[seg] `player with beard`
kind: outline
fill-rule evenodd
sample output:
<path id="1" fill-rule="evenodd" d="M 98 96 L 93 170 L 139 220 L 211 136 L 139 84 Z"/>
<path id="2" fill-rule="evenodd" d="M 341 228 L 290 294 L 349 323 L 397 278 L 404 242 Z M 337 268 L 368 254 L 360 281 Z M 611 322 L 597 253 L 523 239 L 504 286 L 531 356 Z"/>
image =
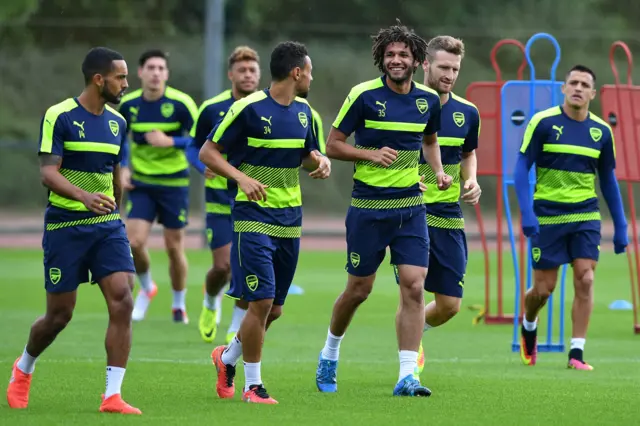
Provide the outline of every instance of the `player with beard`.
<path id="1" fill-rule="evenodd" d="M 197 119 L 191 131 L 192 142 L 187 151 L 187 156 L 191 164 L 205 176 L 206 222 L 208 244 L 212 252 L 213 263 L 205 278 L 205 290 L 203 305 L 199 321 L 199 329 L 202 340 L 209 343 L 214 341 L 221 315 L 222 290 L 231 278 L 230 252 L 233 230 L 231 218 L 231 200 L 235 195 L 235 188 L 229 188 L 227 179 L 222 176 L 213 174 L 198 158 L 200 150 L 206 141 L 207 137 L 218 121 L 222 119 L 234 102 L 256 92 L 260 79 L 260 70 L 259 57 L 256 51 L 246 46 L 238 46 L 228 58 L 228 77 L 231 82 L 231 88 L 204 102 L 200 108 Z M 231 323 L 227 332 L 226 343 L 229 343 L 238 330 L 249 305 L 246 301 L 240 299 L 235 302 Z"/>
<path id="2" fill-rule="evenodd" d="M 298 263 L 302 218 L 302 199 L 299 176 L 301 166 L 310 171 L 310 177 L 324 179 L 330 175 L 331 162 L 319 152 L 311 121 L 312 114 L 307 102 L 298 96 L 309 91 L 312 78 L 312 63 L 305 46 L 296 42 L 284 42 L 277 45 L 271 54 L 270 69 L 272 80 L 270 87 L 252 94 L 234 103 L 225 116 L 210 133 L 200 152 L 200 159 L 210 169 L 236 183 L 238 190 L 232 205 L 232 216 L 234 228 L 231 255 L 232 281 L 228 296 L 249 301 L 249 308 L 238 333 L 229 345 L 216 347 L 211 355 L 218 377 L 216 389 L 220 398 L 233 398 L 235 391 L 235 367 L 239 358 L 243 356 L 245 379 L 243 401 L 270 405 L 278 402 L 265 391 L 261 377 L 261 359 L 266 330 L 281 314 Z"/>
<path id="3" fill-rule="evenodd" d="M 431 166 L 434 178 L 433 184 L 443 191 L 451 185 L 451 179 L 443 169 L 436 132 L 440 129 L 440 99 L 434 90 L 413 81 L 414 72 L 425 61 L 427 44 L 424 40 L 399 23 L 380 31 L 373 38 L 373 62 L 384 75 L 352 88 L 336 118 L 327 140 L 327 155 L 331 158 L 355 163 L 354 184 L 351 203 L 346 219 L 348 280 L 345 290 L 336 300 L 325 345 L 320 353 L 316 376 L 317 388 L 322 392 L 337 392 L 337 368 L 340 344 L 355 312 L 372 290 L 377 270 L 384 259 L 387 246 L 391 252 L 391 263 L 397 267 L 400 289 L 400 305 L 396 317 L 396 328 L 399 350 L 400 372 L 393 394 L 400 396 L 428 396 L 432 393 L 414 377 L 424 320 L 424 305 L 423 288 L 428 266 L 429 241 L 419 168 L 421 151 Z M 346 138 L 355 131 L 355 146 L 347 145 Z"/>
<path id="4" fill-rule="evenodd" d="M 121 388 L 131 347 L 131 321 L 133 302 L 132 294 L 134 266 L 124 224 L 120 217 L 122 194 L 120 183 L 120 164 L 126 129 L 126 120 L 106 103 L 119 103 L 127 86 L 127 65 L 120 53 L 100 46 L 89 51 L 81 65 L 86 87 L 78 97 L 68 99 L 49 108 L 42 119 L 39 151 L 41 181 L 49 191 L 49 201 L 44 215 L 45 227 L 43 241 L 46 300 L 46 313 L 32 324 L 29 339 L 22 355 L 14 364 L 7 392 L 8 405 L 12 408 L 28 408 L 31 381 L 37 359 L 53 342 L 70 321 L 74 310 L 79 284 L 89 282 L 97 283 L 106 301 L 109 319 L 105 344 L 107 355 L 106 388 L 99 411 L 127 414 L 141 414 L 140 410 L 129 405 L 121 397 Z"/>
<path id="5" fill-rule="evenodd" d="M 463 293 L 467 259 L 467 244 L 464 229 L 464 220 L 459 202 L 460 198 L 469 205 L 477 204 L 481 194 L 481 189 L 477 181 L 477 161 L 475 152 L 477 148 L 480 129 L 480 115 L 475 105 L 452 92 L 458 76 L 464 54 L 464 45 L 461 40 L 448 36 L 438 36 L 429 41 L 427 48 L 427 59 L 423 65 L 425 84 L 439 94 L 442 107 L 441 114 L 441 126 L 438 137 L 444 171 L 454 179 L 451 187 L 445 191 L 438 191 L 432 186 L 437 180 L 426 162 L 421 158 L 420 174 L 425 176 L 427 188 L 424 194 L 430 240 L 429 269 L 425 282 L 425 290 L 434 294 L 434 300 L 425 305 L 425 331 L 444 324 L 459 312 Z M 421 373 L 424 367 L 424 351 L 421 343 L 419 351 L 417 374 Z M 464 193 L 460 196 L 461 180 Z"/>

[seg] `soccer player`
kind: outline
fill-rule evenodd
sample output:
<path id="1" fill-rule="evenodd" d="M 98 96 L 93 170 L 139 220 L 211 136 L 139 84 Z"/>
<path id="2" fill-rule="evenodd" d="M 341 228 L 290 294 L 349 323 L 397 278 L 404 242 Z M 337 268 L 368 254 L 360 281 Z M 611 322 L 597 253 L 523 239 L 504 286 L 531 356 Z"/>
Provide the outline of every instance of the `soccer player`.
<path id="1" fill-rule="evenodd" d="M 191 132 L 192 142 L 187 151 L 190 163 L 206 177 L 205 184 L 207 236 L 214 263 L 206 275 L 204 300 L 199 322 L 200 335 L 205 342 L 214 342 L 221 313 L 221 292 L 230 279 L 231 270 L 230 261 L 230 253 L 233 230 L 231 216 L 230 197 L 234 195 L 229 191 L 227 179 L 222 176 L 216 176 L 199 161 L 199 152 L 216 123 L 223 117 L 234 102 L 256 92 L 260 79 L 259 57 L 256 51 L 247 46 L 238 46 L 228 58 L 228 77 L 231 82 L 231 88 L 204 102 L 200 108 L 196 122 Z M 246 301 L 239 299 L 235 302 L 231 323 L 227 332 L 226 341 L 228 344 L 239 329 L 248 306 Z"/>
<path id="2" fill-rule="evenodd" d="M 106 301 L 109 318 L 105 344 L 107 355 L 106 388 L 99 411 L 129 414 L 141 414 L 140 410 L 129 405 L 121 397 L 121 389 L 131 345 L 131 317 L 133 302 L 132 294 L 134 266 L 124 225 L 119 214 L 122 197 L 120 182 L 120 162 L 122 158 L 122 146 L 126 133 L 126 120 L 106 102 L 118 104 L 127 86 L 127 64 L 119 53 L 103 47 L 90 49 L 81 65 L 86 87 L 78 97 L 67 99 L 49 108 L 42 119 L 39 149 L 40 171 L 42 183 L 49 191 L 48 205 L 44 215 L 45 227 L 43 239 L 46 313 L 32 325 L 28 341 L 23 353 L 14 364 L 7 392 L 7 400 L 11 408 L 24 408 L 28 406 L 30 387 L 37 359 L 53 342 L 70 321 L 75 307 L 78 286 L 85 282 L 97 283 Z"/>
<path id="3" fill-rule="evenodd" d="M 235 298 L 241 297 L 249 302 L 249 308 L 239 331 L 229 345 L 216 347 L 210 355 L 217 370 L 217 393 L 222 398 L 232 398 L 235 392 L 234 378 L 236 361 L 242 356 L 244 361 L 245 383 L 242 399 L 247 402 L 267 404 L 278 403 L 265 390 L 261 377 L 261 361 L 263 342 L 266 330 L 280 315 L 297 266 L 301 233 L 302 201 L 299 180 L 300 165 L 311 171 L 310 177 L 324 179 L 330 175 L 330 161 L 319 152 L 311 121 L 312 114 L 306 101 L 298 96 L 308 92 L 312 78 L 312 64 L 305 46 L 296 42 L 284 42 L 277 45 L 271 54 L 270 67 L 272 82 L 269 88 L 255 93 L 234 103 L 223 120 L 216 125 L 200 153 L 200 158 L 208 168 L 234 182 L 239 187 L 232 208 L 234 230 L 231 253 L 232 279 L 229 295 Z"/>
<path id="4" fill-rule="evenodd" d="M 320 353 L 316 376 L 317 388 L 322 392 L 337 392 L 337 368 L 340 344 L 355 312 L 372 290 L 377 270 L 384 259 L 387 246 L 391 251 L 391 263 L 397 267 L 400 287 L 400 305 L 396 320 L 399 351 L 400 375 L 392 394 L 399 396 L 428 396 L 432 393 L 414 377 L 424 320 L 424 305 L 423 288 L 428 266 L 429 245 L 426 212 L 420 185 L 419 161 L 422 150 L 433 171 L 433 184 L 444 191 L 451 185 L 451 177 L 444 173 L 436 134 L 440 127 L 441 106 L 437 92 L 412 80 L 416 70 L 425 61 L 427 42 L 399 23 L 379 31 L 374 38 L 372 51 L 375 65 L 385 75 L 352 88 L 336 118 L 327 140 L 327 154 L 330 158 L 355 162 L 354 185 L 351 204 L 346 219 L 348 280 L 345 290 L 336 300 L 325 345 Z M 355 147 L 346 143 L 347 137 L 355 131 Z"/>
<path id="5" fill-rule="evenodd" d="M 445 324 L 459 312 L 463 293 L 467 259 L 467 246 L 462 212 L 459 202 L 460 198 L 469 205 L 477 204 L 481 194 L 481 189 L 477 181 L 477 161 L 476 156 L 480 127 L 479 112 L 475 105 L 452 92 L 458 76 L 464 54 L 464 45 L 461 40 L 448 36 L 439 36 L 430 40 L 427 46 L 427 59 L 423 65 L 424 73 L 424 84 L 439 93 L 441 105 L 441 126 L 438 135 L 442 161 L 445 173 L 453 177 L 453 183 L 447 191 L 439 191 L 435 186 L 436 178 L 428 164 L 421 157 L 420 174 L 425 176 L 427 187 L 423 197 L 426 204 L 430 245 L 429 260 L 429 269 L 425 283 L 425 290 L 434 294 L 434 300 L 425 306 L 425 330 Z M 418 362 L 418 375 L 422 372 L 424 365 L 424 350 L 420 343 Z M 461 178 L 464 193 L 460 196 Z"/>
<path id="6" fill-rule="evenodd" d="M 322 154 L 326 154 L 326 146 L 324 136 L 323 124 L 321 115 L 309 104 L 310 109 L 312 113 L 313 129 L 316 138 L 319 146 L 319 150 Z M 306 99 L 308 98 L 308 93 L 299 97 Z"/>
<path id="7" fill-rule="evenodd" d="M 143 87 L 125 96 L 122 101 L 120 111 L 126 119 L 132 134 L 129 160 L 128 156 L 129 146 L 123 160 L 123 185 L 128 192 L 127 213 L 127 232 L 132 247 L 135 265 L 141 288 L 136 298 L 132 317 L 136 322 L 144 319 L 148 306 L 158 290 L 151 274 L 150 259 L 146 246 L 153 222 L 157 219 L 164 229 L 164 241 L 169 260 L 169 273 L 173 290 L 172 314 L 174 323 L 188 323 L 185 301 L 186 295 L 187 260 L 184 250 L 184 229 L 187 225 L 188 207 L 189 165 L 184 150 L 190 143 L 189 133 L 196 118 L 197 106 L 190 96 L 166 84 L 168 77 L 167 55 L 162 50 L 149 50 L 140 55 L 138 73 Z"/>
<path id="8" fill-rule="evenodd" d="M 599 258 L 601 234 L 601 218 L 595 186 L 596 173 L 600 181 L 600 187 L 613 219 L 615 230 L 613 240 L 615 254 L 623 253 L 628 245 L 626 220 L 615 173 L 615 148 L 613 132 L 606 122 L 588 110 L 596 94 L 595 86 L 596 76 L 587 66 L 575 65 L 567 74 L 562 89 L 564 96 L 564 104 L 536 113 L 531 119 L 526 129 L 515 170 L 515 185 L 522 216 L 523 233 L 531 240 L 534 284 L 526 293 L 520 348 L 521 357 L 524 365 L 535 365 L 537 356 L 537 316 L 556 286 L 559 266 L 570 263 L 573 268 L 575 294 L 572 311 L 572 335 L 567 368 L 581 370 L 593 370 L 592 366 L 585 361 L 583 355 L 588 325 L 594 302 L 593 290 L 594 272 Z M 532 201 L 529 184 L 529 171 L 534 162 L 536 166 L 536 185 Z"/>

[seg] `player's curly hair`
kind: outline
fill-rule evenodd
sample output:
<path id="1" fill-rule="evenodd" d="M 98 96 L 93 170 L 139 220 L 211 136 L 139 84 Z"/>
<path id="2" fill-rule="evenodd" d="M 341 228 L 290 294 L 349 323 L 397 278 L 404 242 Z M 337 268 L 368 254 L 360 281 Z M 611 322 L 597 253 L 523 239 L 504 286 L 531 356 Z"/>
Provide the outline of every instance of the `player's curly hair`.
<path id="1" fill-rule="evenodd" d="M 405 43 L 411 51 L 415 61 L 420 65 L 426 60 L 427 42 L 413 31 L 402 25 L 399 19 L 396 19 L 397 24 L 384 29 L 380 29 L 376 35 L 372 36 L 373 41 L 372 52 L 374 64 L 381 72 L 385 73 L 384 64 L 384 57 L 385 51 L 388 45 L 395 42 Z M 415 72 L 417 69 L 417 65 L 413 70 Z"/>
<path id="2" fill-rule="evenodd" d="M 303 68 L 305 64 L 305 59 L 308 54 L 306 46 L 302 43 L 291 41 L 286 41 L 278 44 L 271 53 L 270 68 L 271 76 L 273 81 L 282 81 L 287 78 L 290 72 L 296 67 Z"/>

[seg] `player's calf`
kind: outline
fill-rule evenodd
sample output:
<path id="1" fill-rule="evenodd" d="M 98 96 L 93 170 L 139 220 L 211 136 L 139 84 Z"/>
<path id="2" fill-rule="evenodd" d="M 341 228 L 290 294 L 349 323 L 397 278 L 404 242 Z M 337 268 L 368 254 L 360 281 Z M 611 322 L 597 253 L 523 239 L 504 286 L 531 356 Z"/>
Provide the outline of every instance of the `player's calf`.
<path id="1" fill-rule="evenodd" d="M 337 299 L 334 305 L 330 328 L 331 333 L 337 336 L 342 336 L 346 331 L 356 311 L 360 305 L 366 301 L 373 288 L 373 284 L 375 279 L 375 275 L 371 275 L 366 277 L 360 277 L 349 275 L 347 285 L 344 291 Z"/>
<path id="2" fill-rule="evenodd" d="M 349 274 L 347 285 L 343 293 L 339 296 L 334 305 L 332 316 L 325 344 L 319 355 L 316 373 L 316 383 L 317 389 L 321 392 L 337 392 L 337 371 L 340 345 L 346 331 L 357 309 L 368 297 L 372 290 L 376 274 L 364 277 L 359 277 Z"/>
<path id="3" fill-rule="evenodd" d="M 99 280 L 99 285 L 106 300 L 109 317 L 109 322 L 107 330 L 106 339 L 107 361 L 108 365 L 118 368 L 124 368 L 127 362 L 131 345 L 131 319 L 133 308 L 133 300 L 131 288 L 133 284 L 133 276 L 125 272 L 116 272 L 105 277 Z M 108 391 L 105 398 L 109 398 L 111 396 Z"/>
<path id="4" fill-rule="evenodd" d="M 63 331 L 70 322 L 73 315 L 74 304 L 66 305 L 52 303 L 45 315 L 37 319 L 32 326 L 28 344 L 27 347 L 32 355 L 37 357 L 53 342 L 59 333 Z M 50 296 L 48 299 L 52 299 Z"/>
<path id="5" fill-rule="evenodd" d="M 568 356 L 568 368 L 582 370 L 591 370 L 594 368 L 584 361 L 584 348 L 588 326 L 594 303 L 593 287 L 594 277 L 595 261 L 591 259 L 576 259 L 572 262 L 574 274 L 574 298 L 572 311 L 573 327 L 571 346 Z"/>
<path id="6" fill-rule="evenodd" d="M 242 339 L 242 346 L 245 376 L 245 385 L 242 399 L 246 402 L 260 403 L 265 404 L 273 404 L 277 403 L 265 390 L 261 377 L 261 360 L 262 350 L 267 323 L 273 307 L 273 299 L 264 299 L 250 302 L 248 311 L 242 323 L 239 333 Z"/>
<path id="7" fill-rule="evenodd" d="M 169 261 L 169 272 L 173 293 L 172 312 L 174 322 L 188 324 L 188 317 L 186 311 L 186 283 L 188 264 L 184 248 L 184 229 L 169 229 L 165 228 L 164 233 L 165 246 Z"/>
<path id="8" fill-rule="evenodd" d="M 263 340 L 269 315 L 271 312 L 273 300 L 271 299 L 261 300 L 249 302 L 249 308 L 241 326 L 240 333 L 242 337 L 243 347 L 243 356 L 245 363 L 259 363 L 261 358 Z"/>
<path id="9" fill-rule="evenodd" d="M 398 383 L 403 382 L 409 375 L 412 379 L 417 366 L 418 354 L 424 323 L 424 303 L 423 288 L 427 270 L 422 267 L 410 265 L 398 265 L 398 272 L 400 292 L 400 305 L 396 317 L 396 329 L 398 338 L 400 369 Z"/>
<path id="10" fill-rule="evenodd" d="M 139 321 L 143 320 L 151 302 L 158 292 L 158 288 L 152 277 L 150 265 L 150 257 L 146 247 L 147 241 L 151 227 L 151 222 L 141 219 L 130 218 L 127 222 L 126 232 L 134 262 L 135 269 L 140 285 L 140 290 L 137 295 L 132 316 L 133 321 Z"/>
<path id="11" fill-rule="evenodd" d="M 141 414 L 140 410 L 131 406 L 122 400 L 121 389 L 131 348 L 132 334 L 131 317 L 132 319 L 133 303 L 132 291 L 133 285 L 133 274 L 126 272 L 115 272 L 97 280 L 106 301 L 109 315 L 109 322 L 106 335 L 105 344 L 107 355 L 106 382 L 106 388 L 100 408 L 100 412 L 112 412 L 126 414 Z"/>
<path id="12" fill-rule="evenodd" d="M 17 359 L 13 366 L 11 378 L 7 390 L 7 397 L 8 405 L 12 408 L 24 408 L 28 407 L 31 381 L 37 359 L 50 345 L 71 320 L 76 298 L 76 291 L 60 293 L 47 292 L 47 310 L 45 315 L 37 319 L 32 326 L 27 344 L 21 357 Z"/>
<path id="13" fill-rule="evenodd" d="M 543 270 L 538 269 L 534 271 L 534 285 L 525 293 L 525 316 L 532 321 L 536 319 L 539 312 L 544 306 L 556 287 L 558 269 L 556 267 L 555 269 Z"/>
<path id="14" fill-rule="evenodd" d="M 437 327 L 444 324 L 457 315 L 460 310 L 462 298 L 444 295 L 435 293 L 435 299 L 425 306 L 425 332 L 427 328 Z"/>
<path id="15" fill-rule="evenodd" d="M 457 315 L 460 310 L 462 298 L 436 293 L 435 293 L 435 300 L 432 301 L 425 306 L 425 321 L 423 330 L 426 331 L 432 328 L 441 326 Z M 419 376 L 424 369 L 425 363 L 425 358 L 424 349 L 421 342 L 418 353 L 418 355 L 416 375 Z"/>
<path id="16" fill-rule="evenodd" d="M 199 322 L 199 329 L 202 339 L 206 342 L 212 342 L 215 338 L 217 331 L 218 319 L 220 315 L 221 299 L 221 294 L 225 285 L 229 282 L 231 270 L 229 252 L 230 245 L 229 245 L 213 251 L 213 265 L 208 272 L 206 276 L 204 297 L 202 309 Z"/>

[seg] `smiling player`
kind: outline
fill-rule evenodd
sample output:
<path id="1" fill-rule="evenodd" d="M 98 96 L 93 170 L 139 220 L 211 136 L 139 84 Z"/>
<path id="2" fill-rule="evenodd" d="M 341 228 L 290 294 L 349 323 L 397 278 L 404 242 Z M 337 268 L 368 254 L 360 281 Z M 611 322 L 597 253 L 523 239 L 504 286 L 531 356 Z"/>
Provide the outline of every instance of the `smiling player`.
<path id="1" fill-rule="evenodd" d="M 340 344 L 356 311 L 372 290 L 377 270 L 384 259 L 387 247 L 391 249 L 391 263 L 397 267 L 400 287 L 400 305 L 396 318 L 400 366 L 399 377 L 392 394 L 400 396 L 428 396 L 432 393 L 414 377 L 424 320 L 424 303 L 423 288 L 428 266 L 429 246 L 426 211 L 420 186 L 419 163 L 422 151 L 433 171 L 433 184 L 444 191 L 451 185 L 451 179 L 443 169 L 436 133 L 440 128 L 440 99 L 435 91 L 412 80 L 414 73 L 426 58 L 426 41 L 399 23 L 395 26 L 380 30 L 374 38 L 372 51 L 375 65 L 385 75 L 352 88 L 334 122 L 327 141 L 327 155 L 331 158 L 355 163 L 354 185 L 351 204 L 346 217 L 348 279 L 346 287 L 335 303 L 325 345 L 320 353 L 316 375 L 316 385 L 320 392 L 337 392 L 337 370 Z M 345 141 L 355 131 L 355 147 Z"/>

